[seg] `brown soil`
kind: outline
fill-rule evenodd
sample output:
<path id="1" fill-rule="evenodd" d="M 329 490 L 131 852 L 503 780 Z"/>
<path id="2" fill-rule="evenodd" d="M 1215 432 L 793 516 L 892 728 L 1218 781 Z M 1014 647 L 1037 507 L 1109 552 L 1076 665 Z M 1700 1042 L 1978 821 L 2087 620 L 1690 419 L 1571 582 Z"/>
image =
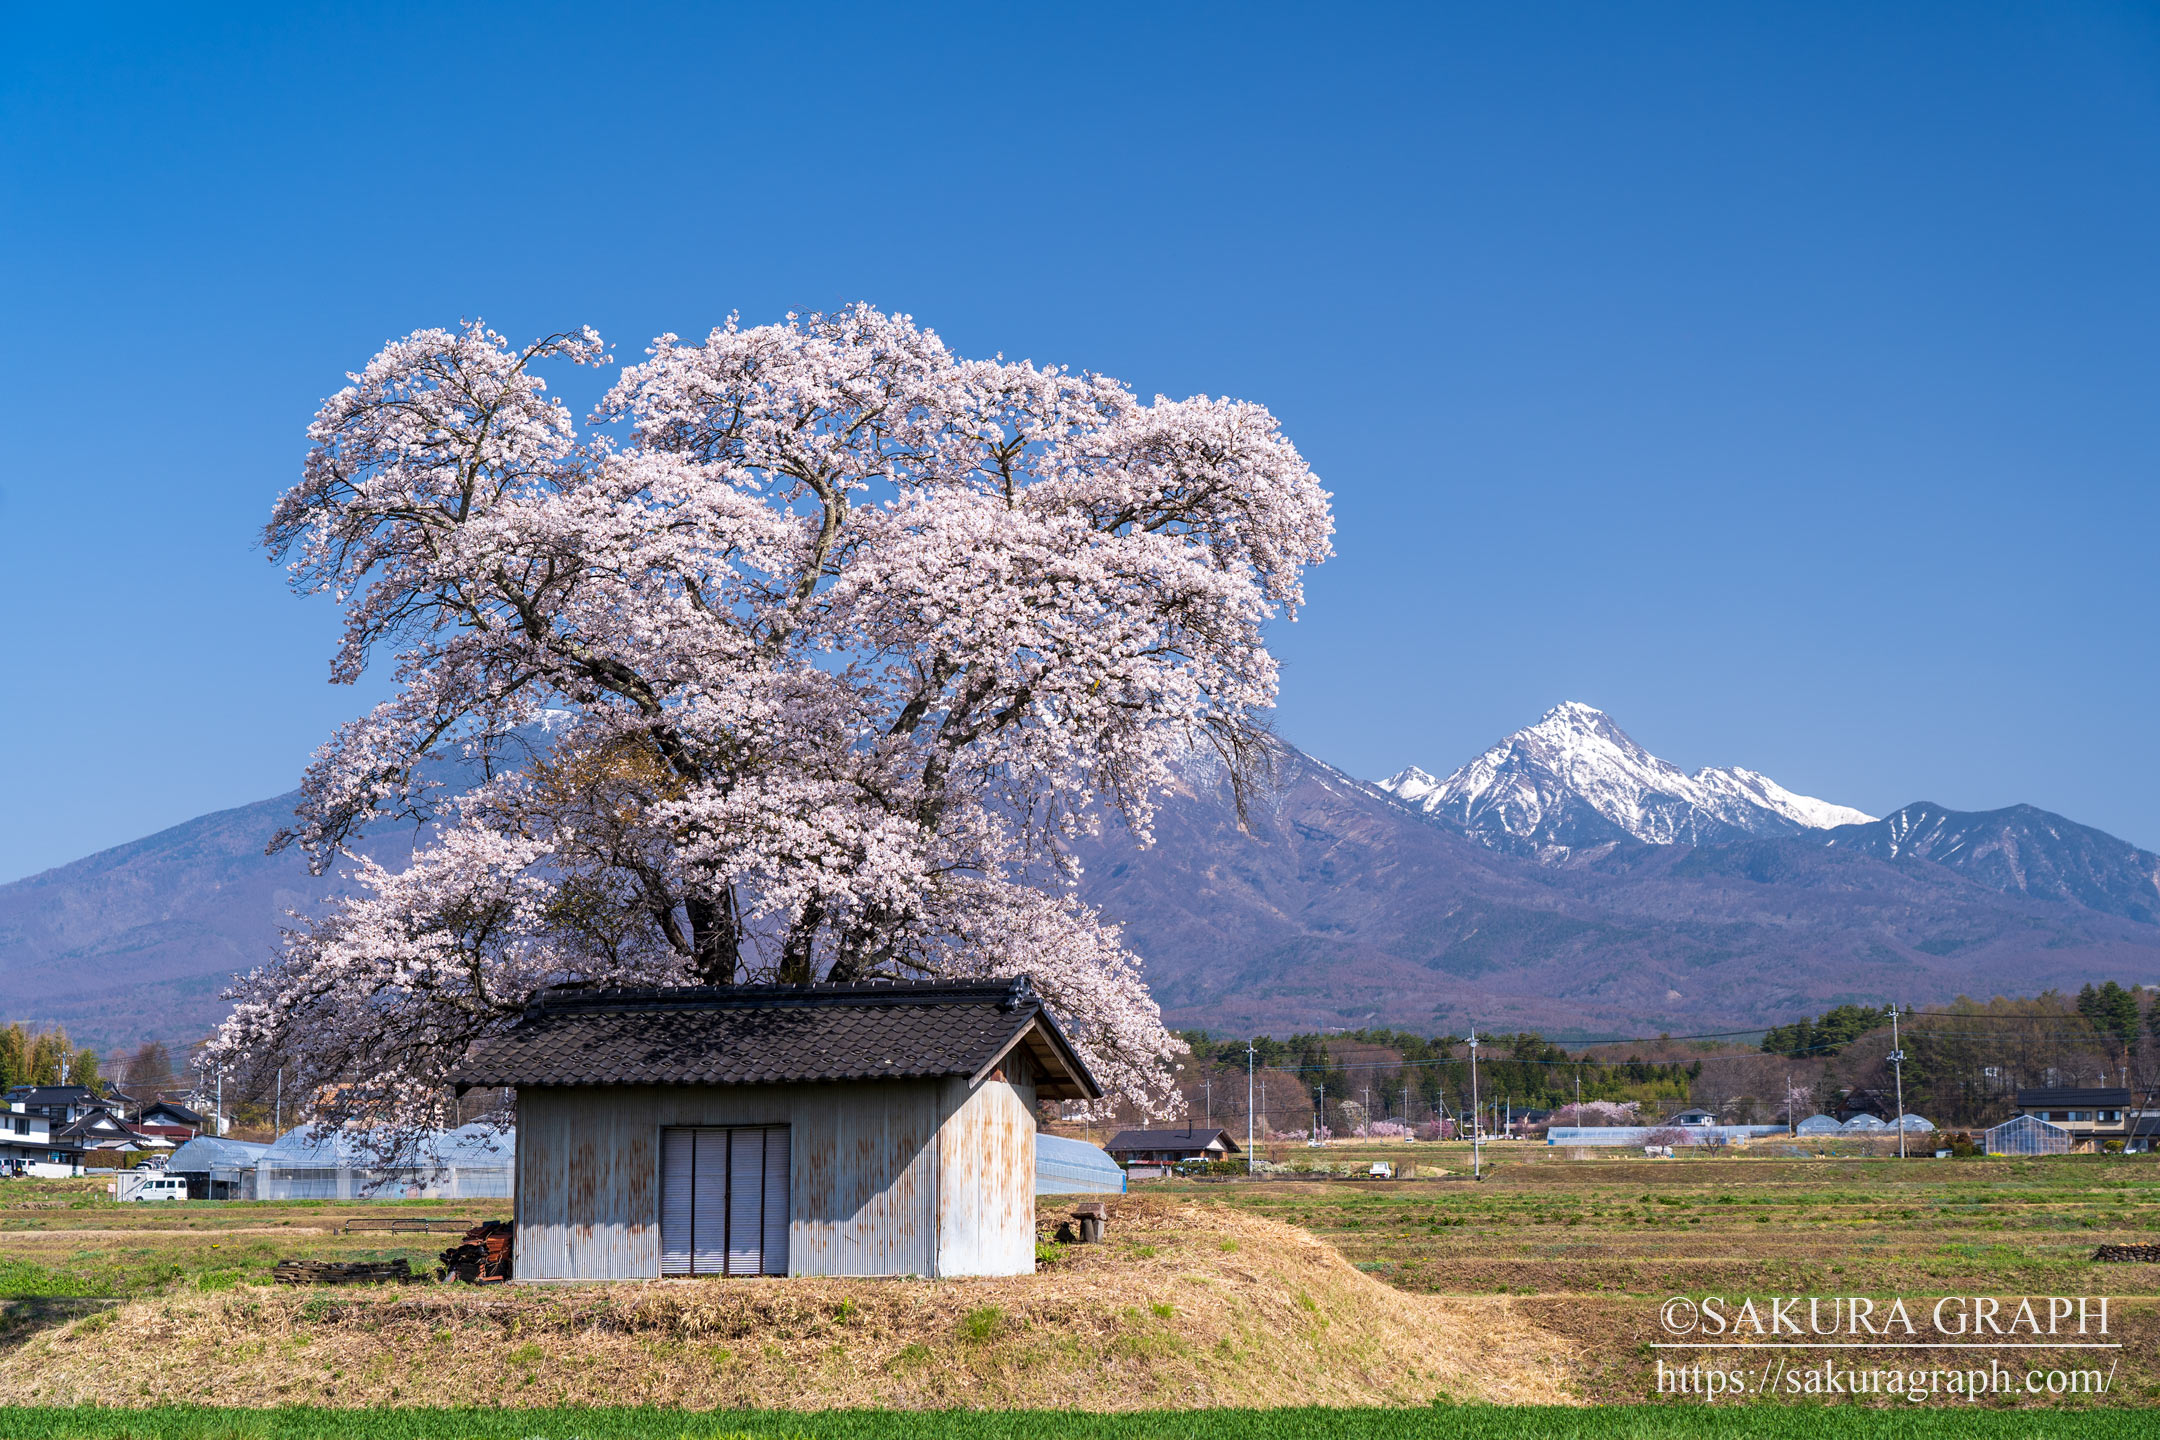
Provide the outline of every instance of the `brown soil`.
<path id="1" fill-rule="evenodd" d="M 1440 1395 L 1499 1402 L 1569 1402 L 1586 1368 L 1579 1348 L 1506 1297 L 1407 1294 L 1357 1271 L 1331 1246 L 1292 1226 L 1177 1197 L 1111 1198 L 1107 1244 L 1072 1248 L 1058 1264 L 1032 1277 L 973 1280 L 680 1281 L 570 1287 L 385 1286 L 308 1290 L 255 1286 L 137 1301 L 57 1323 L 27 1338 L 0 1373 L 0 1403 L 432 1404 L 454 1403 L 743 1405 L 1056 1407 L 1098 1410 L 1219 1404 L 1422 1404 Z"/>

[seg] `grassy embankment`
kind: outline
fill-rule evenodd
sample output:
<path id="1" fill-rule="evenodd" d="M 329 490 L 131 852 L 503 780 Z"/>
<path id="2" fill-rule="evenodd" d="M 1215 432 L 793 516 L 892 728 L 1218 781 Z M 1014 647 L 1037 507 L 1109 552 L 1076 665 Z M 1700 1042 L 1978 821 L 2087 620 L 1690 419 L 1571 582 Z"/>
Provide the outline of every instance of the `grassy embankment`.
<path id="1" fill-rule="evenodd" d="M 1512 1299 L 1407 1294 L 1358 1271 L 1322 1241 L 1268 1219 L 1174 1197 L 1140 1196 L 1115 1202 L 1106 1245 L 1063 1248 L 1044 1274 L 980 1280 L 813 1279 L 555 1287 L 425 1285 L 294 1288 L 264 1284 L 277 1257 L 381 1255 L 383 1239 L 335 1234 L 343 1215 L 442 1214 L 447 1206 L 118 1206 L 83 1199 L 56 1210 L 0 1211 L 0 1258 L 37 1293 L 6 1302 L 0 1405 L 184 1403 L 208 1398 L 239 1405 L 327 1404 L 358 1407 L 471 1404 L 476 1398 L 516 1406 L 663 1403 L 710 1409 L 785 1403 L 798 1409 L 977 1407 L 1131 1409 L 1241 1404 L 1421 1405 L 1440 1393 L 1467 1400 L 1566 1403 L 1573 1348 L 1516 1317 Z"/>

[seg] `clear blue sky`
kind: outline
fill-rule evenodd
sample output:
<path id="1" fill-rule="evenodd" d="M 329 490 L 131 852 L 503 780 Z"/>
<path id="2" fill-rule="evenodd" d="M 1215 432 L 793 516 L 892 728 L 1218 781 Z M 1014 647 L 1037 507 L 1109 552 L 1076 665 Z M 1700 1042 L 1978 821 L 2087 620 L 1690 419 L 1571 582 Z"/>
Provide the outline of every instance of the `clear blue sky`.
<path id="1" fill-rule="evenodd" d="M 2154 546 L 2160 510 L 2160 12 L 2148 6 L 918 7 L 516 6 L 263 7 L 243 17 L 178 6 L 12 12 L 0 80 L 0 880 L 289 787 L 330 727 L 370 698 L 324 684 L 333 614 L 290 597 L 252 541 L 274 495 L 294 479 L 312 407 L 388 337 L 477 314 L 516 337 L 590 322 L 633 356 L 649 335 L 861 299 L 914 313 L 962 348 L 1097 368 L 1147 391 L 1235 393 L 1272 405 L 1337 494 L 1340 558 L 1313 578 L 1309 618 L 1282 633 L 1285 735 L 1357 774 L 1449 767 L 1562 698 L 1590 700 L 1677 762 L 1749 764 L 1796 788 L 1878 811 L 1921 796 L 1972 809 L 2028 800 L 2160 848 Z"/>

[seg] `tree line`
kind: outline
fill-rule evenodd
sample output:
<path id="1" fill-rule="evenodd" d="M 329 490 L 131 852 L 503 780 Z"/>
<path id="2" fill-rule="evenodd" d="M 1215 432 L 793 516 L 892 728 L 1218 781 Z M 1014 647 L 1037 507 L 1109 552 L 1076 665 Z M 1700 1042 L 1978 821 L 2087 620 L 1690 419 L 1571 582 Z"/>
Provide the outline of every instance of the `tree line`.
<path id="1" fill-rule="evenodd" d="M 74 1046 L 63 1026 L 32 1030 L 19 1021 L 0 1029 L 0 1089 L 21 1085 L 83 1084 L 97 1089 L 103 1082 L 98 1055 L 92 1048 Z"/>
<path id="2" fill-rule="evenodd" d="M 1193 1053 L 1184 1090 L 1212 1076 L 1220 1114 L 1243 1113 L 1242 1093 L 1230 1104 L 1226 1087 L 1242 1086 L 1249 1043 L 1255 1071 L 1267 1073 L 1276 1088 L 1267 1095 L 1267 1114 L 1299 1124 L 1310 1121 L 1316 1106 L 1324 1107 L 1323 1123 L 1340 1135 L 1367 1121 L 1396 1120 L 1417 1123 L 1444 1115 L 1461 1116 L 1471 1104 L 1472 1086 L 1467 1038 L 1455 1035 L 1423 1036 L 1404 1030 L 1372 1028 L 1343 1032 L 1233 1038 L 1197 1031 L 1180 1032 Z M 1649 1111 L 1685 1103 L 1702 1063 L 1610 1057 L 1566 1049 L 1534 1032 L 1480 1034 L 1476 1091 L 1478 1100 L 1522 1111 L 1554 1109 L 1577 1100 L 1636 1101 Z M 1291 1094 L 1280 1093 L 1287 1079 Z"/>

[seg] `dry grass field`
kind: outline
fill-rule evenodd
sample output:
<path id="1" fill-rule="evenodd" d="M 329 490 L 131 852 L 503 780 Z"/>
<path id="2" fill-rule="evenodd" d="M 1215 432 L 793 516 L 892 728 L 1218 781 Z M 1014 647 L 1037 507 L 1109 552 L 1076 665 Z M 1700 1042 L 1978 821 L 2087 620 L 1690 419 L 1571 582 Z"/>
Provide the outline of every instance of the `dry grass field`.
<path id="1" fill-rule="evenodd" d="M 1059 1248 L 1037 1276 L 1004 1280 L 688 1281 L 585 1287 L 374 1286 L 296 1290 L 267 1283 L 278 1258 L 428 1259 L 451 1238 L 343 1233 L 350 1218 L 433 1217 L 451 1229 L 507 1210 L 498 1203 L 111 1205 L 85 1184 L 21 1182 L 0 1186 L 0 1355 L 0 1404 L 620 1405 L 1049 1409 L 1106 1412 L 1235 1405 L 1613 1404 L 1654 1399 L 1658 1304 L 1671 1295 L 2108 1295 L 2122 1353 L 2101 1406 L 2143 1408 L 2160 1401 L 2160 1264 L 2095 1265 L 2095 1244 L 2160 1239 L 2160 1165 L 2140 1157 L 1958 1162 L 1757 1158 L 1573 1160 L 1531 1147 L 1499 1147 L 1485 1181 L 1463 1179 L 1452 1147 L 1423 1146 L 1419 1181 L 1155 1182 L 1114 1205 L 1108 1245 Z"/>
<path id="2" fill-rule="evenodd" d="M 1578 1368 L 1573 1348 L 1500 1296 L 1446 1297 L 1401 1291 L 1357 1270 L 1328 1244 L 1271 1219 L 1185 1197 L 1146 1195 L 1113 1201 L 1106 1245 L 1067 1248 L 1034 1277 L 974 1280 L 679 1281 L 570 1287 L 398 1285 L 296 1289 L 266 1283 L 276 1258 L 377 1258 L 426 1252 L 336 1232 L 352 1215 L 447 1214 L 458 1207 L 225 1205 L 0 1210 L 0 1275 L 11 1276 L 0 1405 L 151 1404 L 210 1400 L 235 1405 L 667 1404 L 700 1407 L 1037 1407 L 1108 1410 L 1226 1405 L 1423 1405 L 1438 1395 L 1500 1403 L 1566 1403 Z"/>
<path id="3" fill-rule="evenodd" d="M 1759 1157 L 1575 1160 L 1536 1146 L 1498 1145 L 1482 1183 L 1464 1179 L 1466 1156 L 1446 1155 L 1450 1178 L 1431 1182 L 1292 1182 L 1196 1186 L 1235 1208 L 1279 1220 L 1327 1240 L 1358 1268 L 1410 1292 L 1449 1296 L 1512 1295 L 1524 1313 L 1573 1341 L 1585 1361 L 1581 1398 L 1603 1402 L 1640 1400 L 1652 1393 L 1658 1304 L 1670 1296 L 2109 1296 L 2123 1348 L 2117 1400 L 2138 1406 L 2160 1402 L 2160 1264 L 2094 1264 L 2096 1245 L 2160 1241 L 2160 1160 L 2142 1156 L 1971 1160 L 1803 1160 Z M 1417 1147 L 1436 1158 L 1458 1147 Z"/>

